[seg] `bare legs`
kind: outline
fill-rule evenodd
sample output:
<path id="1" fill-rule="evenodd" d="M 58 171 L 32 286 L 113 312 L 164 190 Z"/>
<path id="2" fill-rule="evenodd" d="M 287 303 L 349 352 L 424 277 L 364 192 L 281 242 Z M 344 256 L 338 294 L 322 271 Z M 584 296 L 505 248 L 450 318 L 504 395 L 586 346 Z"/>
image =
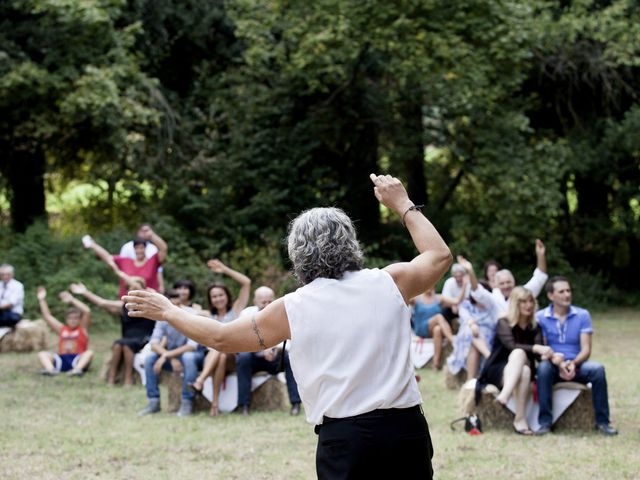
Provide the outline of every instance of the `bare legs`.
<path id="1" fill-rule="evenodd" d="M 50 352 L 44 351 L 42 351 L 38 353 L 38 358 L 41 364 L 47 372 L 53 373 L 55 370 L 55 368 L 53 364 L 53 356 Z"/>
<path id="2" fill-rule="evenodd" d="M 503 376 L 503 387 L 496 400 L 505 405 L 510 396 L 515 392 L 516 412 L 514 420 L 514 427 L 520 431 L 529 431 L 529 427 L 527 423 L 525 415 L 526 401 L 529 393 L 531 377 L 530 367 L 526 365 L 527 359 L 526 353 L 521 349 L 514 349 L 509 356 L 508 362 L 504 369 Z"/>
<path id="3" fill-rule="evenodd" d="M 93 358 L 94 353 L 90 350 L 88 350 L 78 356 L 78 361 L 75 367 L 67 373 L 81 374 L 87 369 Z M 51 373 L 55 373 L 56 371 L 53 363 L 54 359 L 54 355 L 52 353 L 44 351 L 38 352 L 38 358 L 41 364 L 47 372 Z"/>
<path id="4" fill-rule="evenodd" d="M 479 370 L 481 358 L 482 356 L 487 358 L 491 355 L 486 342 L 482 337 L 474 337 L 472 340 L 472 344 L 470 348 L 466 363 L 467 378 L 475 378 Z"/>
<path id="5" fill-rule="evenodd" d="M 213 378 L 213 395 L 210 410 L 210 416 L 218 416 L 218 407 L 220 390 L 225 377 L 225 371 L 227 355 L 211 349 L 207 354 L 204 361 L 203 369 L 192 385 L 193 388 L 198 391 L 202 391 L 203 385 L 207 377 L 212 376 Z"/>
<path id="6" fill-rule="evenodd" d="M 450 326 L 444 317 L 440 314 L 437 314 L 429 320 L 429 334 L 432 339 L 433 337 L 434 347 L 434 353 L 433 364 L 436 369 L 442 369 L 442 360 L 443 338 L 446 338 L 453 345 L 453 334 Z"/>
<path id="7" fill-rule="evenodd" d="M 112 354 L 110 366 L 107 378 L 107 386 L 115 386 L 117 373 L 121 362 L 123 362 L 123 386 L 129 386 L 133 385 L 133 368 L 134 354 L 131 349 L 118 343 L 114 343 L 111 348 Z"/>

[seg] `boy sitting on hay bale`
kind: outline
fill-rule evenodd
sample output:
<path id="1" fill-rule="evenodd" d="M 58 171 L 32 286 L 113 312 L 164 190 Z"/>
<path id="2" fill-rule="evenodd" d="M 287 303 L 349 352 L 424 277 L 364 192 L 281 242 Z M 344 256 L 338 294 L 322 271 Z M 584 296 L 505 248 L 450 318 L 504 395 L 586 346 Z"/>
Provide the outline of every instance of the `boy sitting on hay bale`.
<path id="1" fill-rule="evenodd" d="M 41 286 L 37 290 L 37 296 L 41 312 L 44 319 L 53 331 L 58 334 L 59 340 L 58 353 L 44 351 L 38 352 L 38 357 L 43 367 L 42 374 L 52 376 L 64 371 L 71 376 L 82 376 L 88 367 L 93 357 L 93 352 L 88 349 L 89 338 L 88 330 L 91 323 L 89 306 L 74 298 L 69 292 L 63 292 L 59 295 L 62 301 L 73 305 L 65 314 L 65 325 L 56 319 L 50 312 L 46 299 L 47 292 L 45 288 Z"/>

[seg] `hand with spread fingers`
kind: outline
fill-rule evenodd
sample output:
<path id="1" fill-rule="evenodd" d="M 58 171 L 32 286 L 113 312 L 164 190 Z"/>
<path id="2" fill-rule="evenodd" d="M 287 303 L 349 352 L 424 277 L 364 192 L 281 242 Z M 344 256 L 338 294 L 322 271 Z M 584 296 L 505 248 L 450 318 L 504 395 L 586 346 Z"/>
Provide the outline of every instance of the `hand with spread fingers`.
<path id="1" fill-rule="evenodd" d="M 164 320 L 165 313 L 174 309 L 180 309 L 173 305 L 168 298 L 158 293 L 142 290 L 132 290 L 126 295 L 122 297 L 130 317 L 140 317 L 160 321 Z"/>

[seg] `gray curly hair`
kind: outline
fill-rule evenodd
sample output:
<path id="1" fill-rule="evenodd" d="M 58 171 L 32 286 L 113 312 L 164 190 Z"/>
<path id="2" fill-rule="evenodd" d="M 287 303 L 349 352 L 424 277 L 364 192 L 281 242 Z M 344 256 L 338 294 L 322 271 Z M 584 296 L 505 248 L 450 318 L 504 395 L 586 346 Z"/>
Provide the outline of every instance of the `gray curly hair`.
<path id="1" fill-rule="evenodd" d="M 303 212 L 290 223 L 287 243 L 289 257 L 293 265 L 293 269 L 296 276 L 304 285 L 320 277 L 338 279 L 347 271 L 361 270 L 362 266 L 362 252 L 356 236 L 356 232 L 351 220 L 340 208 L 314 208 Z"/>

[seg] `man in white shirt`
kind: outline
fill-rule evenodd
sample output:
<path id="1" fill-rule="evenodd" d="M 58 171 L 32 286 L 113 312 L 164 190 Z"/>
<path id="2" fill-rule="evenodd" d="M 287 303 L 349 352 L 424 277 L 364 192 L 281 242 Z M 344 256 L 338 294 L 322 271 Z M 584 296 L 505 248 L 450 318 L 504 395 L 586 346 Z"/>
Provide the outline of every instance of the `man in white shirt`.
<path id="1" fill-rule="evenodd" d="M 21 319 L 23 313 L 24 287 L 22 283 L 14 279 L 14 266 L 7 264 L 2 264 L 0 267 L 0 327 L 14 327 Z"/>
<path id="2" fill-rule="evenodd" d="M 539 239 L 535 240 L 535 249 L 537 260 L 537 265 L 530 280 L 522 286 L 532 292 L 534 298 L 538 296 L 542 290 L 548 278 L 547 269 L 545 244 Z M 492 293 L 496 304 L 501 314 L 507 313 L 509 296 L 515 285 L 515 280 L 513 275 L 507 268 L 496 272 L 495 280 L 498 286 L 494 288 Z"/>
<path id="3" fill-rule="evenodd" d="M 278 373 L 281 362 L 280 354 L 284 354 L 284 362 L 289 398 L 292 405 L 291 414 L 297 416 L 300 412 L 300 399 L 295 381 L 290 366 L 288 353 L 283 351 L 282 344 L 275 347 L 258 352 L 248 352 L 238 353 L 236 357 L 236 369 L 238 381 L 238 411 L 244 415 L 248 415 L 250 410 L 251 392 L 251 381 L 253 373 L 260 371 L 266 371 L 273 374 Z M 240 316 L 253 315 L 264 309 L 268 305 L 275 300 L 275 293 L 270 287 L 262 286 L 256 289 L 254 293 L 254 305 L 243 310 Z"/>

